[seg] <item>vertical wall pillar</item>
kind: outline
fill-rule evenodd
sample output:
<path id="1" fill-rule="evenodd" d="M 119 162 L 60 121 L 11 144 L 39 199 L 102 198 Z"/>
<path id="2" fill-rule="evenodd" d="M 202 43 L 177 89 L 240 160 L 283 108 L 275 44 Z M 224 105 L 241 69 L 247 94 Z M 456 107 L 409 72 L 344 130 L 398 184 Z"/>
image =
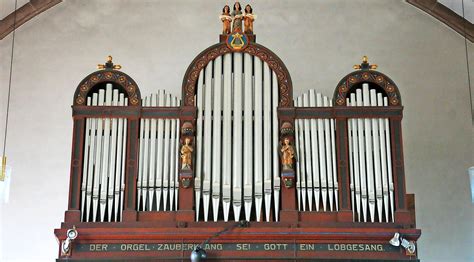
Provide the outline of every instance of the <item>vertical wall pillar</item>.
<path id="1" fill-rule="evenodd" d="M 353 220 L 352 215 L 351 207 L 350 190 L 349 165 L 348 140 L 347 118 L 341 117 L 336 117 L 336 137 L 337 157 L 336 155 L 337 163 L 339 191 L 339 205 L 340 209 L 337 215 L 338 217 L 338 221 L 345 222 L 349 222 Z"/>
<path id="2" fill-rule="evenodd" d="M 65 222 L 80 222 L 81 219 L 80 214 L 80 203 L 82 170 L 84 138 L 85 118 L 74 118 L 73 130 L 72 149 L 69 192 L 68 209 L 65 214 Z"/>
<path id="3" fill-rule="evenodd" d="M 122 221 L 137 221 L 137 202 L 136 198 L 137 194 L 137 180 L 138 172 L 139 128 L 139 117 L 127 118 L 127 141 L 126 146 L 127 146 L 125 173 L 125 177 L 124 208 L 122 217 Z M 136 108 L 140 113 L 141 107 Z"/>

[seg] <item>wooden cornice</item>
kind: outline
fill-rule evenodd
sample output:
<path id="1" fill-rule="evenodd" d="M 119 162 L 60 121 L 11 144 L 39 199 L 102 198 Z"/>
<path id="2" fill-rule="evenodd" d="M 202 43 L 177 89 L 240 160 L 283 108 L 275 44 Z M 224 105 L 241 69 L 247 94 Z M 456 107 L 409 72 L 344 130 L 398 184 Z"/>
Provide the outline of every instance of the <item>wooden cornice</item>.
<path id="1" fill-rule="evenodd" d="M 14 27 L 18 28 L 19 27 L 34 17 L 45 11 L 58 3 L 62 2 L 62 0 L 30 0 L 30 1 L 10 14 L 0 21 L 0 40 L 4 38 L 15 29 Z M 15 20 L 15 15 L 16 17 L 16 23 Z"/>
<path id="2" fill-rule="evenodd" d="M 445 24 L 463 36 L 465 36 L 469 41 L 474 42 L 474 25 L 467 20 L 457 14 L 453 11 L 447 7 L 443 5 L 436 0 L 406 0 L 407 2 L 431 15 Z"/>

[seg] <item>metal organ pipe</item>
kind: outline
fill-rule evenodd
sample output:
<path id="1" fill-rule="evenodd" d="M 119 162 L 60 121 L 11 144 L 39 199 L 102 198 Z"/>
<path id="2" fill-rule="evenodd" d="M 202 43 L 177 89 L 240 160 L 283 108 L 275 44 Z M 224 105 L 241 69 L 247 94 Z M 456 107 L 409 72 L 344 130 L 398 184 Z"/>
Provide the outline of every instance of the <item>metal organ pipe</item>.
<path id="1" fill-rule="evenodd" d="M 255 114 L 254 119 L 254 178 L 255 200 L 255 204 L 256 220 L 261 222 L 261 213 L 263 201 L 263 145 L 263 136 L 262 138 L 263 130 L 262 126 L 263 122 L 263 88 L 262 65 L 262 61 L 259 57 L 254 57 L 254 110 Z"/>
<path id="2" fill-rule="evenodd" d="M 223 146 L 222 185 L 222 197 L 223 205 L 224 221 L 228 221 L 229 217 L 232 195 L 231 189 L 232 169 L 232 143 L 228 143 L 232 138 L 232 74 L 231 70 L 232 66 L 232 54 L 226 54 L 223 58 L 224 62 L 223 71 L 223 81 L 224 85 L 223 96 L 224 101 L 223 116 Z M 199 202 L 199 199 L 195 200 Z"/>
<path id="3" fill-rule="evenodd" d="M 212 114 L 212 63 L 209 63 L 205 69 L 205 82 L 203 87 L 204 97 L 204 112 L 203 153 L 203 159 L 207 159 L 203 163 L 203 167 L 201 176 L 202 182 L 202 189 L 204 208 L 204 221 L 207 221 L 209 209 L 209 204 L 211 193 L 211 155 L 211 148 L 213 141 L 211 140 Z"/>
<path id="4" fill-rule="evenodd" d="M 234 217 L 235 221 L 239 221 L 242 203 L 242 129 L 242 88 L 242 53 L 234 53 L 233 92 L 233 141 L 232 139 L 233 147 L 233 176 L 232 185 L 233 190 L 232 192 Z"/>
<path id="5" fill-rule="evenodd" d="M 275 211 L 279 210 L 280 200 L 280 172 L 279 168 L 280 164 L 279 157 L 279 136 L 278 138 L 279 131 L 279 127 L 277 110 L 279 101 L 279 97 L 278 82 L 277 77 L 275 72 L 272 72 L 272 109 L 271 107 L 272 115 L 272 144 L 273 160 L 272 158 L 273 166 L 273 190 L 275 217 L 275 221 L 279 221 L 279 213 Z"/>
<path id="6" fill-rule="evenodd" d="M 315 190 L 313 187 L 313 176 L 312 163 L 311 152 L 315 153 L 316 148 L 313 149 L 311 141 L 311 137 L 310 134 L 313 134 L 313 139 L 317 139 L 315 134 L 309 132 L 313 130 L 313 128 L 310 122 L 313 120 L 308 119 L 304 119 L 304 124 L 303 128 L 304 136 L 304 141 L 303 146 L 305 149 L 306 161 L 305 159 L 306 167 L 306 190 L 307 194 L 308 206 L 309 211 L 313 210 L 312 199 L 313 201 L 313 193 Z M 307 107 L 310 106 L 309 102 L 308 93 L 304 93 L 302 96 L 303 107 Z M 319 202 L 319 183 L 318 185 L 317 193 L 318 197 Z M 315 161 L 318 161 L 318 157 L 314 157 Z M 307 150 L 310 149 L 312 150 Z M 319 177 L 318 180 L 319 182 Z"/>
<path id="7" fill-rule="evenodd" d="M 214 86 L 213 91 L 214 89 L 213 99 L 214 99 L 212 116 L 213 114 L 213 125 L 212 130 L 213 134 L 212 138 L 213 140 L 212 173 L 212 195 L 213 213 L 214 221 L 218 221 L 218 213 L 220 205 L 221 185 L 221 161 L 222 129 L 221 131 L 222 118 L 222 57 L 217 57 L 214 62 L 214 77 L 213 82 Z"/>
<path id="8" fill-rule="evenodd" d="M 253 106 L 252 99 L 253 101 L 252 85 L 253 81 L 252 72 L 253 57 L 246 53 L 244 56 L 244 101 L 243 99 L 244 107 L 244 142 L 243 177 L 243 189 L 245 213 L 245 217 L 248 222 L 250 220 L 253 198 L 253 158 L 252 154 L 253 148 L 253 136 L 252 132 L 253 112 Z"/>
<path id="9" fill-rule="evenodd" d="M 204 71 L 202 70 L 199 75 L 198 81 L 197 92 L 197 110 L 196 131 L 196 135 L 195 148 L 196 152 L 195 173 L 195 188 L 196 210 L 196 220 L 198 220 L 200 212 L 201 194 L 201 187 L 202 179 L 201 181 L 202 159 L 202 126 L 203 100 L 203 85 L 204 79 L 203 77 Z"/>

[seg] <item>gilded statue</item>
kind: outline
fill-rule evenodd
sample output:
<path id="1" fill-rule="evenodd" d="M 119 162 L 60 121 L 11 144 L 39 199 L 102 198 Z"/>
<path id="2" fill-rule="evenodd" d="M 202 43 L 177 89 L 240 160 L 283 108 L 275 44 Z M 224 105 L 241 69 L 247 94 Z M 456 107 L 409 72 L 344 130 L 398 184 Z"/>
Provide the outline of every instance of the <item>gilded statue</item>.
<path id="1" fill-rule="evenodd" d="M 241 10 L 241 6 L 239 2 L 235 2 L 232 13 L 231 14 L 233 18 L 232 25 L 232 32 L 242 32 L 242 23 L 243 15 Z"/>
<path id="2" fill-rule="evenodd" d="M 193 149 L 191 145 L 190 146 L 191 139 L 187 137 L 184 141 L 184 144 L 182 145 L 180 153 L 181 153 L 181 169 L 191 169 L 192 163 L 192 155 Z"/>
<path id="3" fill-rule="evenodd" d="M 223 30 L 222 34 L 230 34 L 231 32 L 231 27 L 232 17 L 230 13 L 230 7 L 227 5 L 225 5 L 223 9 L 222 15 L 220 15 L 220 18 L 223 23 Z"/>
<path id="4" fill-rule="evenodd" d="M 244 27 L 245 25 L 244 33 L 251 34 L 253 33 L 253 23 L 256 18 L 256 15 L 253 14 L 253 10 L 252 7 L 248 4 L 247 4 L 244 11 L 245 11 L 245 13 L 243 17 L 244 19 Z"/>
<path id="5" fill-rule="evenodd" d="M 290 145 L 290 141 L 289 138 L 284 138 L 283 143 L 280 150 L 281 152 L 281 162 L 284 170 L 285 169 L 292 169 L 293 167 L 293 160 L 295 157 L 295 151 L 292 145 Z"/>

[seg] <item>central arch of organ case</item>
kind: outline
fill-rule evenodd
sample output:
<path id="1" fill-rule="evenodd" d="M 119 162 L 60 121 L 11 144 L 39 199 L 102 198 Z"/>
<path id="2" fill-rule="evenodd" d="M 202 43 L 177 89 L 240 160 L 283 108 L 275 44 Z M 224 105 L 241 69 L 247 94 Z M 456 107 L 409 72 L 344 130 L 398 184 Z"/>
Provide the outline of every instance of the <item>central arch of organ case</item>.
<path id="1" fill-rule="evenodd" d="M 283 62 L 269 49 L 256 43 L 254 32 L 238 28 L 231 33 L 225 31 L 220 37 L 220 42 L 204 50 L 192 62 L 184 76 L 181 100 L 162 90 L 143 98 L 135 81 L 110 60 L 80 82 L 74 95 L 73 114 L 74 124 L 69 201 L 64 223 L 54 232 L 60 243 L 58 261 L 176 259 L 187 259 L 197 244 L 206 241 L 202 246 L 213 259 L 261 259 L 267 257 L 278 259 L 341 259 L 414 260 L 418 255 L 388 243 L 396 232 L 414 244 L 422 232 L 415 227 L 414 195 L 406 195 L 401 130 L 402 108 L 400 93 L 392 80 L 364 61 L 338 83 L 332 98 L 310 90 L 293 99 L 291 78 Z M 71 242 L 68 251 L 62 248 L 66 244 L 66 231 L 75 226 L 79 236 Z M 243 227 L 236 228 L 236 221 L 250 221 Z"/>

